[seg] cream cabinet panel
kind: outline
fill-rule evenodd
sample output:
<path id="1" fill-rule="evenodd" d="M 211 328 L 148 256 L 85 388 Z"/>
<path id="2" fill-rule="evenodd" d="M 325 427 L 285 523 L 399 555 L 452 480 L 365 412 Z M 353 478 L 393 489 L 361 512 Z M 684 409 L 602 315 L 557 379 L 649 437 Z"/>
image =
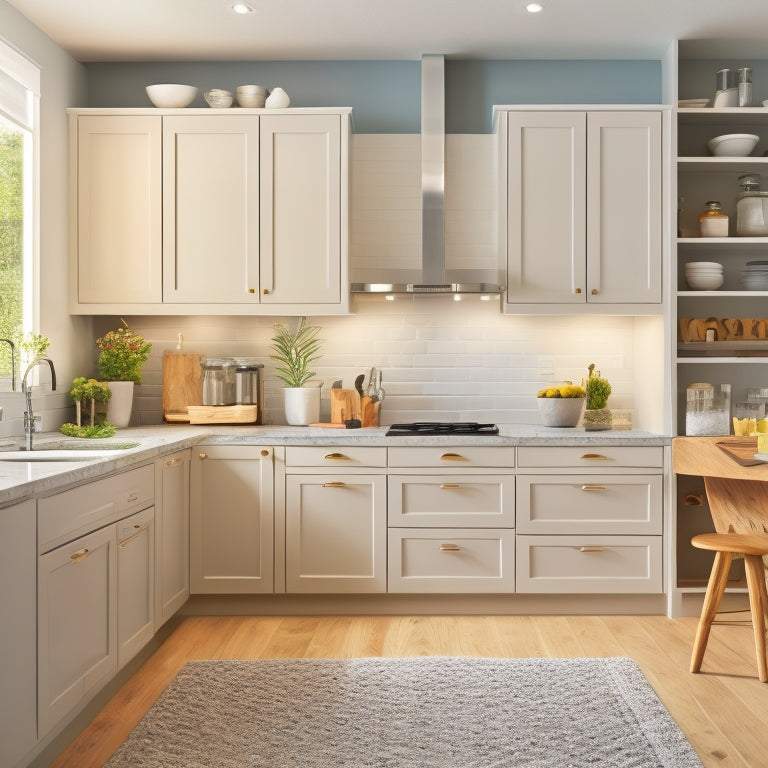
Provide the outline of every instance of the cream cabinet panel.
<path id="1" fill-rule="evenodd" d="M 518 535 L 516 547 L 516 588 L 519 593 L 553 593 L 557 594 L 578 593 L 661 593 L 663 589 L 662 568 L 662 536 L 606 536 L 582 534 L 571 536 L 554 536 Z"/>
<path id="2" fill-rule="evenodd" d="M 117 624 L 118 640 L 118 669 L 120 669 L 138 653 L 154 635 L 154 578 L 155 526 L 154 507 L 150 508 L 117 523 L 118 546 L 117 553 L 118 620 Z"/>
<path id="3" fill-rule="evenodd" d="M 155 608 L 154 613 L 155 631 L 177 612 L 189 597 L 189 525 L 190 503 L 190 470 L 191 450 L 186 450 L 158 459 L 155 463 L 155 472 L 157 493 L 155 512 Z"/>
<path id="4" fill-rule="evenodd" d="M 261 301 L 265 304 L 340 304 L 348 291 L 346 267 L 347 233 L 342 228 L 342 118 L 338 115 L 268 115 L 261 118 L 261 202 L 260 225 Z"/>
<path id="5" fill-rule="evenodd" d="M 113 523 L 40 556 L 38 562 L 38 728 L 40 739 L 66 715 L 74 710 L 117 672 L 117 599 L 116 529 Z"/>
<path id="6" fill-rule="evenodd" d="M 395 593 L 510 593 L 515 591 L 515 535 L 514 530 L 430 528 L 390 528 L 388 534 L 388 592 Z"/>
<path id="7" fill-rule="evenodd" d="M 662 475 L 606 475 L 585 476 L 517 475 L 516 483 L 517 530 L 519 534 L 536 533 L 542 534 L 601 533 L 662 535 Z"/>
<path id="8" fill-rule="evenodd" d="M 34 500 L 28 500 L 0 510 L 0 614 L 3 624 L 0 634 L 0 679 L 2 683 L 2 695 L 0 699 L 0 766 L 14 766 L 35 745 L 37 734 L 36 688 L 36 561 L 36 506 Z"/>
<path id="9" fill-rule="evenodd" d="M 501 108 L 496 120 L 500 143 L 500 210 L 506 212 L 500 223 L 500 242 L 506 246 L 507 276 L 506 303 L 520 311 L 519 305 L 659 304 L 661 300 L 662 248 L 662 116 L 660 110 L 518 111 Z"/>
<path id="10" fill-rule="evenodd" d="M 522 302 L 583 304 L 585 300 L 586 251 L 586 120 L 583 112 L 509 112 L 507 119 L 507 190 L 506 195 L 507 235 L 507 302 L 512 303 Z"/>
<path id="11" fill-rule="evenodd" d="M 215 445 L 201 445 L 194 450 L 191 474 L 190 545 L 191 593 L 272 593 L 274 584 L 273 561 L 274 494 L 273 489 L 273 449 L 253 446 Z"/>
<path id="12" fill-rule="evenodd" d="M 341 474 L 326 473 L 321 477 L 309 475 L 287 475 L 286 483 L 286 591 L 296 593 L 369 593 L 386 591 L 386 479 L 383 475 Z"/>
<path id="13" fill-rule="evenodd" d="M 525 446 L 518 448 L 518 465 L 522 468 L 543 468 L 576 467 L 580 469 L 595 469 L 600 472 L 610 469 L 619 468 L 623 469 L 636 468 L 641 471 L 651 468 L 657 468 L 661 471 L 664 459 L 664 448 L 660 446 L 616 446 L 602 445 L 593 447 L 541 446 Z"/>
<path id="14" fill-rule="evenodd" d="M 456 471 L 472 468 L 484 469 L 493 468 L 511 468 L 515 466 L 515 449 L 511 447 L 473 446 L 431 446 L 409 447 L 397 446 L 389 449 L 389 466 L 401 468 L 438 468 Z"/>
<path id="15" fill-rule="evenodd" d="M 208 115 L 183 117 L 172 116 L 163 118 L 163 200 L 164 204 L 163 247 L 163 301 L 178 303 L 259 303 L 259 118 L 254 116 Z"/>
<path id="16" fill-rule="evenodd" d="M 72 275 L 75 304 L 125 304 L 160 303 L 162 299 L 162 255 L 161 116 L 144 116 L 76 115 L 71 118 L 70 129 L 75 137 L 72 179 L 73 212 Z"/>
<path id="17" fill-rule="evenodd" d="M 515 479 L 513 475 L 458 474 L 454 475 L 413 476 L 409 475 L 388 475 L 388 524 L 392 527 L 478 527 L 513 528 L 515 515 Z"/>
<path id="18" fill-rule="evenodd" d="M 595 303 L 659 303 L 661 299 L 662 225 L 662 186 L 661 114 L 657 112 L 590 112 L 587 116 L 587 267 L 586 283 L 589 301 Z"/>
<path id="19" fill-rule="evenodd" d="M 387 466 L 387 448 L 382 447 L 346 445 L 342 446 L 286 446 L 286 466 L 292 469 L 304 467 L 311 470 L 318 467 L 325 467 L 342 470 L 350 468 L 382 468 Z"/>

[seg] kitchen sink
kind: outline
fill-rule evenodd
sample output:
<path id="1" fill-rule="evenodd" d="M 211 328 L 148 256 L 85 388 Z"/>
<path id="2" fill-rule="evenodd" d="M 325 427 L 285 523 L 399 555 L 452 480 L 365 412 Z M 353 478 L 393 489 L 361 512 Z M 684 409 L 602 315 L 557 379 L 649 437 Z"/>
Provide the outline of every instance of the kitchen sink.
<path id="1" fill-rule="evenodd" d="M 95 444 L 85 445 L 81 442 L 49 441 L 34 446 L 32 451 L 24 450 L 15 445 L 7 449 L 0 448 L 0 461 L 30 462 L 51 461 L 68 461 L 77 462 L 97 460 L 114 456 L 116 452 L 128 450 L 139 446 L 140 442 L 131 442 L 109 443 L 102 442 Z"/>

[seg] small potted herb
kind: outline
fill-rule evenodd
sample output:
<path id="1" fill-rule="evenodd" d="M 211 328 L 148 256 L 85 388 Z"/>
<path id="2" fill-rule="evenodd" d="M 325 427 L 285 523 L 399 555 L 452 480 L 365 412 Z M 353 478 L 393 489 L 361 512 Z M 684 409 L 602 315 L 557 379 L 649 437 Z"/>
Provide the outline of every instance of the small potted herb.
<path id="1" fill-rule="evenodd" d="M 306 386 L 307 382 L 317 374 L 310 367 L 320 356 L 319 351 L 324 341 L 317 336 L 321 329 L 317 326 L 308 326 L 304 316 L 299 321 L 294 332 L 281 324 L 274 324 L 276 332 L 272 339 L 273 354 L 269 357 L 278 363 L 275 374 L 285 384 L 284 397 L 286 420 L 289 425 L 306 425 L 319 421 L 320 397 L 320 386 Z"/>
<path id="2" fill-rule="evenodd" d="M 610 384 L 607 379 L 602 377 L 599 371 L 595 371 L 595 363 L 588 366 L 588 376 L 584 383 L 586 394 L 586 409 L 584 415 L 584 426 L 585 430 L 597 431 L 611 429 L 612 425 L 611 411 L 607 407 L 607 402 L 612 390 Z"/>

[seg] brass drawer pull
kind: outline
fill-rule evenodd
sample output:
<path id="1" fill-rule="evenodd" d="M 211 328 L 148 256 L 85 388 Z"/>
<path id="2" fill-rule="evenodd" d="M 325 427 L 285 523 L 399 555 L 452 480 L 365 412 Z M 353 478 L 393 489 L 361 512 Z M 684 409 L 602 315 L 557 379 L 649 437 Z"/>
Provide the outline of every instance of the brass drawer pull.
<path id="1" fill-rule="evenodd" d="M 329 460 L 351 460 L 349 457 L 342 453 L 335 452 L 325 455 L 324 459 Z"/>
<path id="2" fill-rule="evenodd" d="M 346 487 L 346 483 L 338 481 L 334 481 L 330 482 L 325 482 L 322 487 L 327 488 L 339 488 Z"/>
<path id="3" fill-rule="evenodd" d="M 124 548 L 140 536 L 147 530 L 149 529 L 149 523 L 142 526 L 137 524 L 138 525 L 132 526 L 136 529 L 134 533 L 129 536 L 121 541 L 120 542 L 120 547 Z"/>
<path id="4" fill-rule="evenodd" d="M 606 551 L 604 547 L 596 546 L 583 546 L 578 549 L 579 552 L 584 553 L 597 553 Z"/>
<path id="5" fill-rule="evenodd" d="M 439 546 L 439 551 L 444 552 L 459 552 L 463 549 L 459 546 L 454 544 L 443 544 Z"/>
<path id="6" fill-rule="evenodd" d="M 165 463 L 165 468 L 171 468 L 179 466 L 183 464 L 182 460 L 178 458 L 168 459 Z"/>
<path id="7" fill-rule="evenodd" d="M 608 460 L 607 456 L 600 454 L 592 453 L 588 453 L 581 456 L 580 459 L 591 460 Z"/>
<path id="8" fill-rule="evenodd" d="M 587 491 L 599 491 L 606 490 L 606 486 L 597 484 L 583 484 L 581 487 L 582 490 Z"/>
<path id="9" fill-rule="evenodd" d="M 88 557 L 90 553 L 86 547 L 82 549 L 77 551 L 73 553 L 70 557 L 72 561 L 78 563 L 84 560 Z"/>
<path id="10" fill-rule="evenodd" d="M 442 489 L 459 489 L 462 487 L 460 484 L 452 483 L 441 483 L 439 487 Z"/>
<path id="11" fill-rule="evenodd" d="M 460 454 L 452 453 L 446 453 L 441 455 L 440 459 L 447 461 L 468 461 L 468 459 Z"/>
<path id="12" fill-rule="evenodd" d="M 131 503 L 137 501 L 139 497 L 137 493 L 136 492 L 132 492 L 127 496 L 126 501 Z"/>

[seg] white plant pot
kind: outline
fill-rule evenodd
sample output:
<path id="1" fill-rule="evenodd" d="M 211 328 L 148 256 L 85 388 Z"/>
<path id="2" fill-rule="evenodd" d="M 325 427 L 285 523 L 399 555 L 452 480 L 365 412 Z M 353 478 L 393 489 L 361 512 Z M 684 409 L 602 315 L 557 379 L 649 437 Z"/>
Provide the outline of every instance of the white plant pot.
<path id="1" fill-rule="evenodd" d="M 585 402 L 585 398 L 547 398 L 541 397 L 537 399 L 537 405 L 544 425 L 550 427 L 574 427 L 578 424 Z"/>
<path id="2" fill-rule="evenodd" d="M 134 381 L 110 381 L 108 383 L 111 393 L 111 397 L 107 404 L 106 421 L 116 428 L 123 428 L 129 425 L 131 416 L 134 390 Z"/>
<path id="3" fill-rule="evenodd" d="M 320 387 L 284 388 L 284 401 L 286 421 L 290 425 L 306 425 L 319 422 L 320 404 Z"/>

